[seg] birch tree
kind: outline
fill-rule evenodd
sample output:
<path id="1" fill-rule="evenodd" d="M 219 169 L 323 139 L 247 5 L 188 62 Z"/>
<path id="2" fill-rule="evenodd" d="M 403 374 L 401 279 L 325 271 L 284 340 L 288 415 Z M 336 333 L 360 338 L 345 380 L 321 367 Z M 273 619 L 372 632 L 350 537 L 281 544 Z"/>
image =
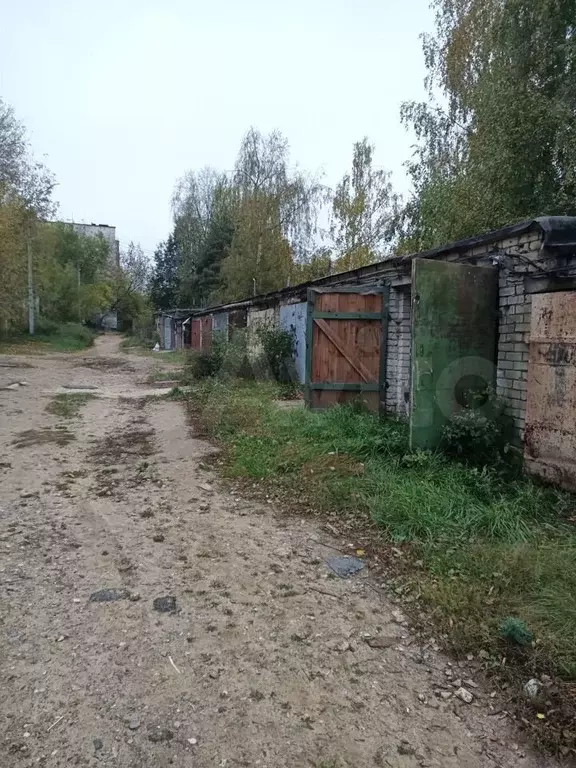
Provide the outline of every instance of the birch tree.
<path id="1" fill-rule="evenodd" d="M 436 16 L 435 34 L 422 37 L 427 73 L 428 101 L 403 105 L 402 119 L 415 133 L 417 141 L 413 158 L 407 166 L 413 182 L 413 194 L 404 212 L 404 250 L 419 250 L 541 214 L 576 214 L 576 5 L 572 0 L 433 0 Z"/>
<path id="2" fill-rule="evenodd" d="M 237 159 L 233 180 L 235 197 L 234 216 L 234 235 L 229 252 L 222 265 L 223 284 L 222 295 L 228 299 L 237 298 L 254 292 L 261 293 L 283 287 L 289 283 L 293 262 L 305 259 L 313 247 L 317 226 L 319 206 L 325 192 L 318 179 L 289 166 L 289 143 L 278 130 L 265 136 L 252 127 L 244 136 Z"/>
<path id="3" fill-rule="evenodd" d="M 365 137 L 362 141 L 355 143 L 353 150 L 352 171 L 344 176 L 338 185 L 332 202 L 331 233 L 336 260 L 336 269 L 341 271 L 366 265 L 384 257 L 394 236 L 394 227 L 398 210 L 398 197 L 394 194 L 388 171 L 373 167 L 374 148 Z"/>

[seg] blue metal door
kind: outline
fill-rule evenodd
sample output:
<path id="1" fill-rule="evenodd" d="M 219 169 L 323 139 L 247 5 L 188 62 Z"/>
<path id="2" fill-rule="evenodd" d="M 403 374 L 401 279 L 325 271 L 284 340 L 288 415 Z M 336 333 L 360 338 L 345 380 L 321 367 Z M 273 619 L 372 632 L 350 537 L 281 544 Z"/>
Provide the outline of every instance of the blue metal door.
<path id="1" fill-rule="evenodd" d="M 280 309 L 280 327 L 289 332 L 293 329 L 295 336 L 295 367 L 299 382 L 304 384 L 305 378 L 306 352 L 306 337 L 307 303 L 305 302 L 281 306 Z"/>

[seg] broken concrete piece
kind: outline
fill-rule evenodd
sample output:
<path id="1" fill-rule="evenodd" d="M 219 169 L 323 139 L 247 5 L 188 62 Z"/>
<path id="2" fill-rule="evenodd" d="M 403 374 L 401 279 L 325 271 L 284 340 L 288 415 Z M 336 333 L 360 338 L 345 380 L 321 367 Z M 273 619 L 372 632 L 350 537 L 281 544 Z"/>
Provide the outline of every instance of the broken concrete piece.
<path id="1" fill-rule="evenodd" d="M 154 599 L 153 603 L 153 607 L 156 611 L 164 613 L 173 613 L 177 611 L 176 602 L 176 598 L 173 596 L 165 596 Z"/>
<path id="2" fill-rule="evenodd" d="M 459 698 L 467 704 L 471 704 L 473 700 L 473 694 L 466 689 L 460 686 L 455 692 L 455 696 Z"/>
<path id="3" fill-rule="evenodd" d="M 347 578 L 350 576 L 355 574 L 364 568 L 364 562 L 356 557 L 346 556 L 334 556 L 326 559 L 326 563 L 329 568 L 341 578 Z"/>
<path id="4" fill-rule="evenodd" d="M 382 636 L 370 637 L 365 638 L 365 642 L 367 643 L 370 648 L 377 649 L 386 649 L 392 647 L 398 643 L 398 638 L 386 636 L 380 635 Z"/>

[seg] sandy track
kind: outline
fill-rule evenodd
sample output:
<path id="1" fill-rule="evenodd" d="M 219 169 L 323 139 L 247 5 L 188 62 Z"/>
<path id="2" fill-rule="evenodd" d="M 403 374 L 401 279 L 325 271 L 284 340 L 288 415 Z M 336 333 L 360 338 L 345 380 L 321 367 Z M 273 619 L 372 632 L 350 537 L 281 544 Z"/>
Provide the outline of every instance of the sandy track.
<path id="1" fill-rule="evenodd" d="M 413 638 L 366 569 L 348 580 L 332 578 L 324 561 L 341 545 L 310 521 L 278 518 L 273 511 L 220 489 L 201 462 L 213 449 L 190 435 L 180 404 L 168 401 L 143 402 L 133 397 L 143 392 L 152 360 L 119 354 L 117 337 L 104 337 L 89 355 L 0 359 L 0 386 L 24 379 L 30 386 L 0 393 L 0 767 L 113 766 L 120 768 L 151 768 L 205 766 L 318 767 L 477 768 L 554 766 L 553 760 L 536 757 L 492 708 L 488 690 L 470 688 L 476 698 L 471 706 L 449 694 L 457 677 L 466 680 L 474 670 L 454 666 L 451 678 L 448 660 Z M 64 422 L 46 412 L 47 394 L 67 384 L 91 385 L 107 395 L 87 402 L 78 419 Z M 121 600 L 94 603 L 89 596 L 102 589 L 117 589 Z M 175 597 L 176 611 L 163 613 L 154 608 L 154 599 Z M 19 369 L 2 365 L 21 360 L 35 367 Z M 384 647 L 370 648 L 367 637 L 378 637 Z"/>

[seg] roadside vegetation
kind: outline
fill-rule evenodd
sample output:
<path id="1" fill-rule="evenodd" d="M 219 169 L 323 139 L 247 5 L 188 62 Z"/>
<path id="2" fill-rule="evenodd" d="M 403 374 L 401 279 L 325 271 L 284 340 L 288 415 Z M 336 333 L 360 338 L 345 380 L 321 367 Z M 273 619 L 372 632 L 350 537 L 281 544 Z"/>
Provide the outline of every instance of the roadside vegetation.
<path id="1" fill-rule="evenodd" d="M 147 313 L 143 312 L 138 313 L 133 320 L 131 330 L 125 334 L 120 346 L 125 350 L 129 350 L 147 352 L 151 352 L 158 341 L 159 337 L 152 312 L 148 311 Z"/>
<path id="2" fill-rule="evenodd" d="M 59 323 L 45 320 L 41 320 L 38 324 L 38 331 L 33 337 L 23 331 L 13 331 L 0 338 L 0 354 L 40 354 L 50 352 L 73 352 L 82 350 L 92 346 L 96 335 L 92 330 L 78 323 Z"/>
<path id="3" fill-rule="evenodd" d="M 61 418 L 70 419 L 78 417 L 81 407 L 96 396 L 91 393 L 64 393 L 56 395 L 50 403 L 46 407 L 46 411 L 51 414 Z"/>
<path id="4" fill-rule="evenodd" d="M 187 362 L 189 355 L 188 351 L 180 350 L 175 350 L 155 352 L 151 347 L 147 347 L 140 345 L 133 345 L 130 340 L 125 339 L 120 345 L 122 350 L 127 353 L 141 356 L 152 357 L 158 360 L 159 364 L 168 364 L 182 366 Z"/>
<path id="5" fill-rule="evenodd" d="M 380 418 L 364 411 L 362 404 L 339 406 L 324 412 L 312 412 L 302 407 L 285 407 L 278 401 L 283 389 L 277 381 L 255 381 L 220 375 L 197 376 L 210 369 L 210 361 L 193 356 L 184 379 L 193 387 L 184 397 L 194 421 L 225 448 L 222 472 L 251 492 L 263 492 L 289 510 L 326 516 L 338 530 L 386 565 L 388 582 L 418 623 L 458 654 L 481 653 L 511 692 L 518 691 L 515 701 L 538 740 L 546 744 L 574 747 L 573 719 L 575 712 L 570 682 L 576 680 L 576 501 L 573 495 L 543 485 L 521 474 L 515 451 L 510 449 L 492 418 L 468 410 L 446 428 L 443 452 L 410 452 L 407 425 L 396 420 Z M 543 672 L 559 680 L 554 701 L 528 700 L 520 690 L 525 681 Z"/>
<path id="6" fill-rule="evenodd" d="M 79 232 L 73 224 L 54 220 L 58 207 L 52 196 L 56 183 L 55 177 L 32 153 L 25 127 L 10 106 L 0 98 L 0 257 L 0 344 L 3 352 L 12 345 L 44 344 L 56 350 L 69 351 L 89 346 L 89 330 L 83 336 L 72 325 L 98 324 L 105 313 L 116 312 L 123 330 L 151 322 L 152 310 L 148 295 L 150 265 L 141 247 L 131 242 L 120 253 L 119 264 L 115 251 L 102 235 L 92 236 Z M 28 311 L 31 297 L 37 327 L 29 320 Z M 39 347 L 30 347 L 29 352 L 38 351 Z M 29 339 L 25 330 L 31 330 Z"/>
<path id="7" fill-rule="evenodd" d="M 174 386 L 179 385 L 182 381 L 182 375 L 181 369 L 158 369 L 151 373 L 148 378 L 148 383 L 153 384 L 173 384 Z"/>

